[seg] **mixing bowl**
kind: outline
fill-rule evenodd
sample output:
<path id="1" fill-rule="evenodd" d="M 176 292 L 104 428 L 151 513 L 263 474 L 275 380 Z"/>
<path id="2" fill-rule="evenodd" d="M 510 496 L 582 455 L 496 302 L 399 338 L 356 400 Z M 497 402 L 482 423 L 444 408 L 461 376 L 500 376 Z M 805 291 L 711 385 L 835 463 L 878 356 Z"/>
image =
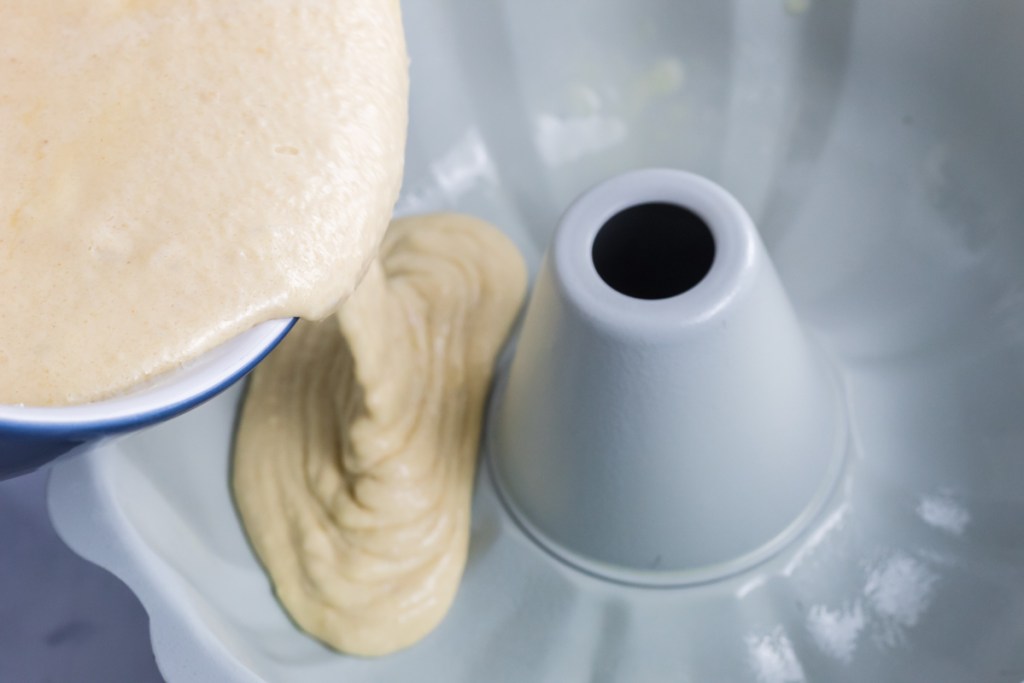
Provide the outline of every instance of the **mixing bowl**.
<path id="1" fill-rule="evenodd" d="M 0 479 L 31 471 L 63 455 L 77 451 L 104 438 L 126 433 L 172 418 L 213 397 L 243 377 L 279 342 L 294 324 L 294 320 L 276 320 L 262 324 L 214 349 L 186 366 L 160 377 L 141 387 L 109 399 L 86 404 L 63 407 L 39 407 L 0 405 Z"/>

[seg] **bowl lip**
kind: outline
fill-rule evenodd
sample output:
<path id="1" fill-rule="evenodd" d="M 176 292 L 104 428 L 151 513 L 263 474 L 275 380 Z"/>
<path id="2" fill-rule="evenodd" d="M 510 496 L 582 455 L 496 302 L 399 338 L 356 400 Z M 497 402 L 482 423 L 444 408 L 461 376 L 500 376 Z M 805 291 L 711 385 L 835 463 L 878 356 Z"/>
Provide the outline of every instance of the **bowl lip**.
<path id="1" fill-rule="evenodd" d="M 126 400 L 131 394 L 119 396 L 117 401 L 109 400 L 77 405 L 52 407 L 0 405 L 0 433 L 28 438 L 81 437 L 119 432 L 155 423 L 175 416 L 212 398 L 242 378 L 269 354 L 296 324 L 299 318 L 280 318 L 258 324 L 235 339 L 247 338 L 253 340 L 238 353 L 230 354 L 192 380 L 171 382 L 163 386 L 159 392 L 141 392 L 136 400 Z"/>

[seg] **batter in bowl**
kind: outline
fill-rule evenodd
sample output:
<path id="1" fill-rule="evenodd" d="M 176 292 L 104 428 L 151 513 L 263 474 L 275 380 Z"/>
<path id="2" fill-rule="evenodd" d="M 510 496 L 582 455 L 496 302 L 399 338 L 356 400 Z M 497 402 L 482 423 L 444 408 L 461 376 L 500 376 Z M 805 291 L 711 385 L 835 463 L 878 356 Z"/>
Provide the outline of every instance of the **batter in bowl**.
<path id="1" fill-rule="evenodd" d="M 0 5 L 0 293 L 0 403 L 47 406 L 86 402 L 112 395 L 177 366 L 262 321 L 283 317 L 323 318 L 355 288 L 377 250 L 400 187 L 407 122 L 408 66 L 398 0 L 4 0 Z"/>
<path id="2" fill-rule="evenodd" d="M 382 655 L 413 644 L 437 625 L 452 602 L 466 561 L 471 496 L 485 401 L 495 361 L 521 305 L 526 286 L 526 269 L 516 247 L 498 230 L 474 218 L 450 213 L 397 220 L 387 232 L 381 254 L 355 293 L 334 318 L 319 323 L 301 322 L 254 373 L 243 408 L 235 446 L 233 480 L 235 497 L 245 528 L 285 607 L 301 627 L 339 650 L 360 655 Z"/>

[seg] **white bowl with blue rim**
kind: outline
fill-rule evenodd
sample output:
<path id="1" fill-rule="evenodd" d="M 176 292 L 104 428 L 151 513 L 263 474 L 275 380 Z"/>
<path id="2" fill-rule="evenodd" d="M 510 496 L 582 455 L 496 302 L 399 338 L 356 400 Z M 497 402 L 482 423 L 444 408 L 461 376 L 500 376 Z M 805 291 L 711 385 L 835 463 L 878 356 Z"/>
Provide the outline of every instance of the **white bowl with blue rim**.
<path id="1" fill-rule="evenodd" d="M 212 398 L 245 376 L 284 336 L 295 323 L 291 318 L 263 323 L 221 345 L 182 367 L 161 376 L 142 386 L 104 400 L 78 405 L 51 407 L 0 405 L 0 479 L 31 471 L 62 456 L 74 453 L 105 438 L 126 433 L 170 419 Z"/>

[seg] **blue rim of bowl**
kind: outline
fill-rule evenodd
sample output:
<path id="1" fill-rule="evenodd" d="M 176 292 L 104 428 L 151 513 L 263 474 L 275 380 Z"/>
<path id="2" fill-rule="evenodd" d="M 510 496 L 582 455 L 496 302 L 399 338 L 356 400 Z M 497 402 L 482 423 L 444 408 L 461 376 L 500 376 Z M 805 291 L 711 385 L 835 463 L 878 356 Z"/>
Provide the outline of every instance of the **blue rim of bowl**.
<path id="1" fill-rule="evenodd" d="M 60 413 L 68 411 L 66 407 L 25 407 L 26 419 L 18 419 L 0 415 L 0 432 L 11 436 L 77 438 L 118 433 L 151 425 L 176 416 L 208 401 L 240 380 L 255 368 L 284 338 L 297 322 L 297 317 L 266 322 L 262 326 L 279 327 L 256 351 L 242 360 L 241 364 L 228 374 L 202 386 L 196 391 L 188 394 L 184 397 L 140 412 L 130 412 L 109 417 L 87 417 L 71 418 L 61 417 Z M 103 405 L 99 402 L 90 405 Z"/>

